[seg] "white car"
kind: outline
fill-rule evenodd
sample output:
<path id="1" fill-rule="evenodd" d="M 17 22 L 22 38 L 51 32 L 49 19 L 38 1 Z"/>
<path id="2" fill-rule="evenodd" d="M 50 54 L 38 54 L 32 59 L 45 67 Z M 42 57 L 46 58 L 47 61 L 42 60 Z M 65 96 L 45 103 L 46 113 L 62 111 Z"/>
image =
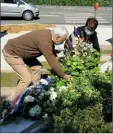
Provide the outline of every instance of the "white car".
<path id="1" fill-rule="evenodd" d="M 38 7 L 28 2 L 30 1 L 27 0 L 1 0 L 1 17 L 23 17 L 24 20 L 31 20 L 35 17 L 38 17 L 39 15 L 39 9 L 37 8 Z"/>

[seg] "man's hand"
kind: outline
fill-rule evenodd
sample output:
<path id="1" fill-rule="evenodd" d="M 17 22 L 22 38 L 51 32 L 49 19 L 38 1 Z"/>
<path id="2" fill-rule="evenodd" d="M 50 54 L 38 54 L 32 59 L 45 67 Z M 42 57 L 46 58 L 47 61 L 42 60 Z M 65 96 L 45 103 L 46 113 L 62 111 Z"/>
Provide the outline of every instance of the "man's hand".
<path id="1" fill-rule="evenodd" d="M 69 75 L 65 74 L 63 78 L 65 78 L 70 84 L 72 82 L 71 77 L 71 75 Z"/>

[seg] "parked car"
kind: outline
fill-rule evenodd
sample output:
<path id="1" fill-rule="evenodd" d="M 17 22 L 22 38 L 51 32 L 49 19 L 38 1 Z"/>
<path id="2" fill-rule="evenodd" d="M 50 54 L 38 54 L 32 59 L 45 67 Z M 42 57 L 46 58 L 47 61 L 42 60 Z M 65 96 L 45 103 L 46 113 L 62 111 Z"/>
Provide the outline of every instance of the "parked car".
<path id="1" fill-rule="evenodd" d="M 24 20 L 31 20 L 35 17 L 38 17 L 39 15 L 39 11 L 38 7 L 28 2 L 30 1 L 27 0 L 1 0 L 1 17 L 23 17 Z"/>

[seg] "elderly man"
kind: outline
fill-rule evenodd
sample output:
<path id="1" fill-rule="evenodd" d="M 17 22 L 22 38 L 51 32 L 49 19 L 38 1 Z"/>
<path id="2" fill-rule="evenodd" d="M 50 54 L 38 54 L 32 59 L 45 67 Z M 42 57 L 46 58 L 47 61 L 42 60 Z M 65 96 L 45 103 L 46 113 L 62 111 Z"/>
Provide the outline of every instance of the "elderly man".
<path id="1" fill-rule="evenodd" d="M 70 35 L 66 41 L 64 46 L 66 47 L 64 48 L 69 48 L 75 46 L 76 46 L 76 37 L 81 38 L 81 41 L 82 39 L 84 43 L 85 42 L 91 46 L 99 52 L 100 52 L 100 49 L 98 41 L 97 32 L 95 31 L 98 25 L 98 21 L 97 19 L 93 17 L 89 17 L 86 22 L 85 26 L 81 26 L 76 28 L 75 27 L 73 33 Z"/>
<path id="2" fill-rule="evenodd" d="M 22 91 L 26 88 L 32 83 L 36 83 L 36 81 L 40 79 L 41 71 L 41 67 L 42 69 L 41 63 L 35 58 L 43 55 L 45 55 L 44 56 L 53 70 L 61 77 L 65 79 L 70 82 L 71 80 L 71 76 L 64 73 L 63 69 L 60 67 L 60 63 L 57 61 L 54 49 L 54 44 L 59 44 L 63 43 L 66 39 L 68 35 L 68 33 L 67 29 L 63 26 L 58 26 L 54 28 L 53 29 L 53 30 L 46 29 L 33 31 L 18 37 L 13 39 L 8 40 L 8 41 L 3 50 L 3 54 L 6 61 L 13 69 L 17 74 L 20 78 L 20 80 L 18 84 L 18 88 L 14 95 L 13 99 L 22 93 Z M 31 74 L 26 66 L 26 65 L 30 67 L 31 69 Z"/>

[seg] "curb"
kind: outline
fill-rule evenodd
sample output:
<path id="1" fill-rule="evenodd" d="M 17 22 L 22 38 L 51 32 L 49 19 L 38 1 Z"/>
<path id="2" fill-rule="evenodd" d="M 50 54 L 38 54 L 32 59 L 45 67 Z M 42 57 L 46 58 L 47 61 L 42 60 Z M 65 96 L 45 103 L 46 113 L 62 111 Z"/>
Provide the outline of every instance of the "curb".
<path id="1" fill-rule="evenodd" d="M 35 23 L 26 23 L 28 24 L 24 23 L 20 23 L 22 24 L 1 24 L 1 26 L 5 26 L 9 25 L 13 26 L 11 25 L 48 25 L 45 23 L 37 23 L 39 24 Z M 101 27 L 103 28 L 104 25 L 104 28 L 112 28 L 112 23 L 111 25 L 107 25 L 106 23 L 104 24 L 98 25 L 98 28 L 102 28 Z M 70 26 L 74 26 L 76 24 L 70 24 L 68 23 L 69 24 L 62 23 L 64 24 L 58 23 L 60 24 L 52 24 L 54 23 L 50 24 L 52 23 L 48 24 L 49 25 L 53 25 L 60 26 L 58 25 Z M 79 24 L 81 23 L 77 24 L 76 22 L 77 26 L 80 26 L 85 25 L 83 23 Z"/>
<path id="2" fill-rule="evenodd" d="M 100 44 L 100 47 L 101 51 L 106 50 L 111 50 L 112 52 L 112 47 L 111 43 L 107 43 L 105 44 Z"/>
<path id="3" fill-rule="evenodd" d="M 38 23 L 26 23 L 28 24 L 24 23 L 20 23 L 22 24 L 1 24 L 1 26 L 12 25 L 30 25 L 34 24 L 35 25 L 57 25 L 55 24 L 48 24 L 44 23 L 46 24 Z"/>
<path id="4" fill-rule="evenodd" d="M 102 62 L 106 62 L 110 60 L 108 59 L 112 59 L 111 58 L 108 54 L 105 54 L 101 55 L 101 60 Z"/>

